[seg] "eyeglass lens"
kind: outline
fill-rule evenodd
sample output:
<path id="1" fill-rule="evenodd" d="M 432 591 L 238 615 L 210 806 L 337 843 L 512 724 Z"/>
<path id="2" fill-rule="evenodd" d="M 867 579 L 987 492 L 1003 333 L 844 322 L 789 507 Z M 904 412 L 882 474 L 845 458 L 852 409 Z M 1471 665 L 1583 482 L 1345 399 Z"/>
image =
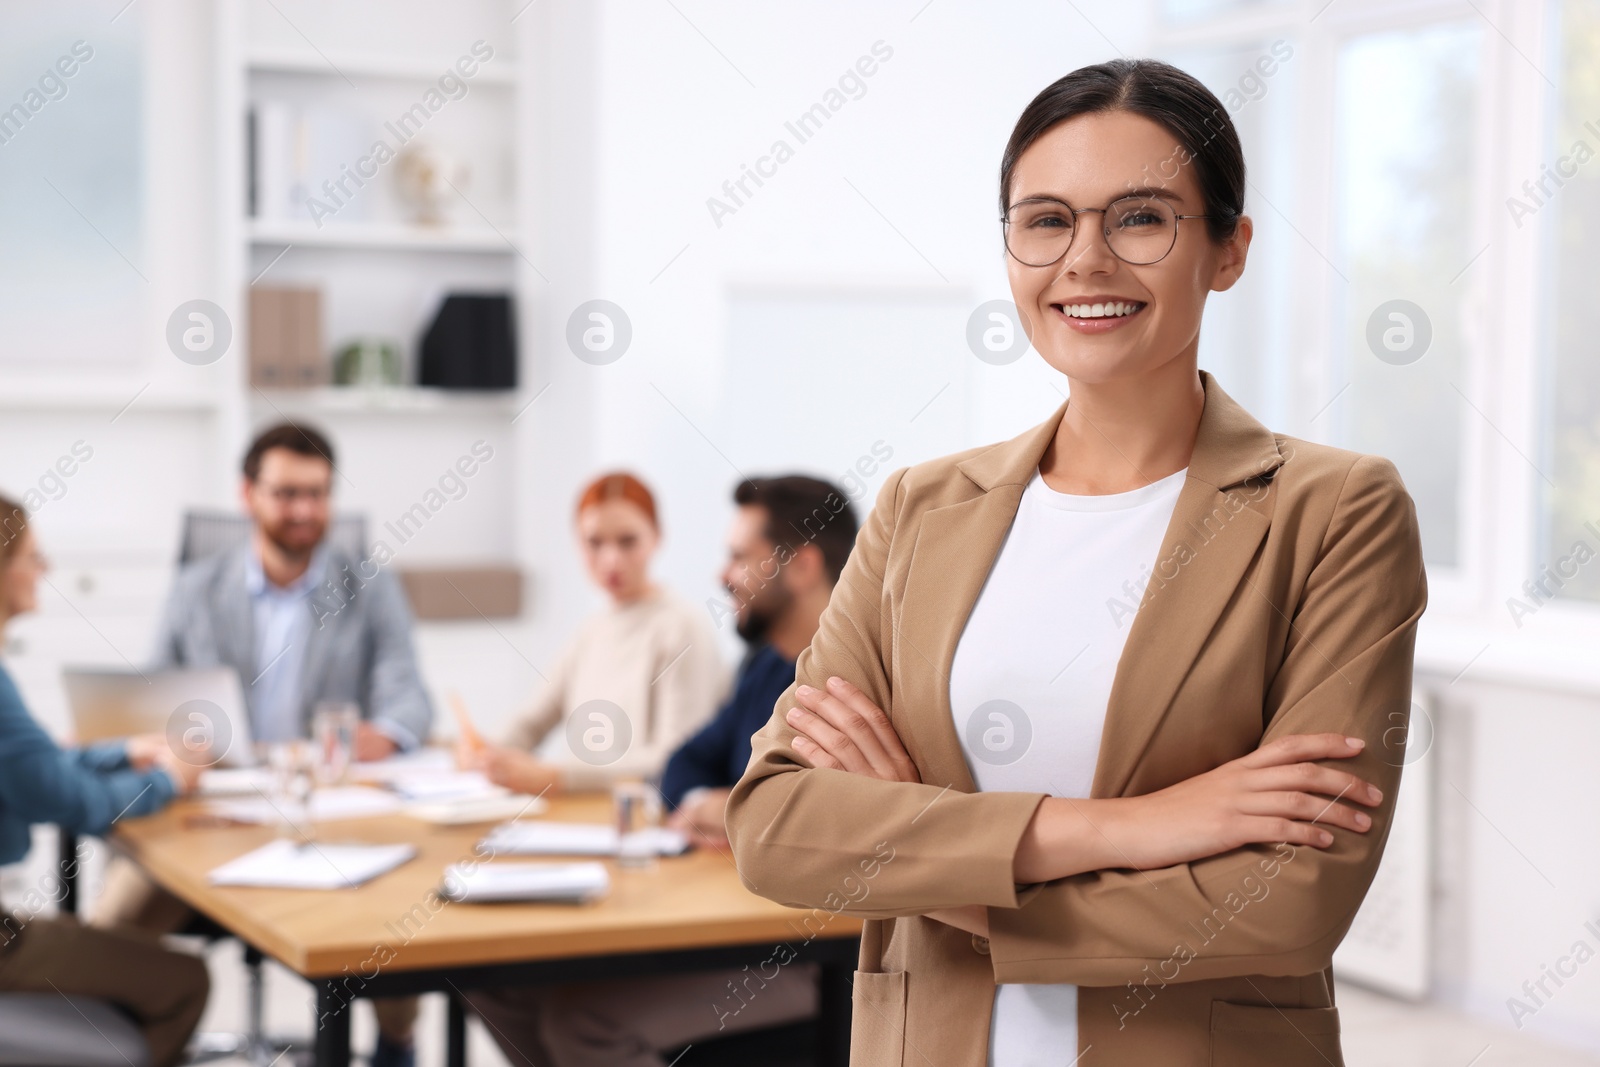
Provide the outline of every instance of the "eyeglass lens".
<path id="1" fill-rule="evenodd" d="M 1141 197 L 1126 197 L 1113 202 L 1105 211 L 1103 227 L 1110 250 L 1123 261 L 1136 264 L 1153 264 L 1169 253 L 1176 239 L 1177 221 L 1173 208 L 1162 199 Z M 1061 201 L 1042 199 L 1023 200 L 1013 205 L 1006 218 L 1005 237 L 1008 250 L 1018 261 L 1031 266 L 1052 265 L 1066 253 L 1075 228 L 1073 212 Z M 1085 220 L 1083 225 L 1094 225 L 1093 221 Z"/>

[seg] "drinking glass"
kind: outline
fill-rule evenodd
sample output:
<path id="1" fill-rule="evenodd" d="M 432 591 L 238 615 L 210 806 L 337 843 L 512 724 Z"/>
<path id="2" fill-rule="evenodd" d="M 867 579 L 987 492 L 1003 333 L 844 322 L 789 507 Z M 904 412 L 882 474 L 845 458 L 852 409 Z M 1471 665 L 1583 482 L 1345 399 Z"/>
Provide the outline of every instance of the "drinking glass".
<path id="1" fill-rule="evenodd" d="M 342 784 L 345 780 L 353 755 L 356 729 L 360 719 L 359 706 L 349 702 L 323 701 L 316 705 L 313 713 L 312 734 L 316 750 L 316 777 L 318 785 L 327 786 Z"/>
<path id="2" fill-rule="evenodd" d="M 618 867 L 634 869 L 651 869 L 657 863 L 657 845 L 652 832 L 659 824 L 661 817 L 660 801 L 656 791 L 644 782 L 627 780 L 615 783 L 612 790 L 615 817 L 619 843 Z"/>
<path id="3" fill-rule="evenodd" d="M 272 804 L 277 814 L 277 837 L 308 842 L 314 838 L 311 805 L 316 765 L 312 744 L 303 738 L 269 743 L 267 750 L 267 762 L 272 774 L 273 788 Z"/>

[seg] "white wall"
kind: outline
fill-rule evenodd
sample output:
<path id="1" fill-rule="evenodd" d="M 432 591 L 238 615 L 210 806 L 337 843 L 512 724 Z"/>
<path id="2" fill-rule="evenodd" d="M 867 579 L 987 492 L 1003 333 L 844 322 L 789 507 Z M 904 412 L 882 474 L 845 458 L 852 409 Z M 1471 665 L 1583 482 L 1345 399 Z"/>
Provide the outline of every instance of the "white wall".
<path id="1" fill-rule="evenodd" d="M 862 518 L 892 468 L 1021 431 L 1060 404 L 1062 381 L 1033 357 L 1000 368 L 980 362 L 965 345 L 966 318 L 981 302 L 1007 296 L 995 202 L 1000 152 L 1018 111 L 1047 82 L 1100 55 L 1102 44 L 1067 6 L 820 3 L 762 10 L 726 3 L 684 6 L 605 3 L 593 7 L 604 49 L 596 60 L 595 276 L 591 295 L 620 303 L 634 323 L 634 346 L 619 362 L 586 370 L 599 397 L 598 460 L 633 466 L 666 494 L 665 574 L 683 591 L 710 596 L 731 490 L 741 475 L 793 470 L 837 478 L 878 440 L 894 453 L 856 502 Z M 787 128 L 875 46 L 883 53 L 859 98 L 850 98 L 804 144 Z M 794 154 L 718 224 L 706 203 L 766 155 L 781 138 Z M 1138 39 L 1138 6 L 1115 20 Z M 1053 42 L 1048 48 L 1018 48 L 1028 39 Z"/>

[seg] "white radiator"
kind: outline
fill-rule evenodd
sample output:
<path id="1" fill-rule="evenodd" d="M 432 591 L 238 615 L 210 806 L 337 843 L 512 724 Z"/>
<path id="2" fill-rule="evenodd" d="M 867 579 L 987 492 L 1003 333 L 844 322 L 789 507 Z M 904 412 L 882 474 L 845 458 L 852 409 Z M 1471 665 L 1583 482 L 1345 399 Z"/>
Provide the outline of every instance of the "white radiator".
<path id="1" fill-rule="evenodd" d="M 1430 984 L 1432 897 L 1434 861 L 1434 764 L 1440 754 L 1434 751 L 1434 704 L 1428 694 L 1415 691 L 1394 820 L 1379 869 L 1350 930 L 1332 959 L 1336 981 L 1348 979 L 1378 990 L 1413 999 L 1426 998 Z"/>

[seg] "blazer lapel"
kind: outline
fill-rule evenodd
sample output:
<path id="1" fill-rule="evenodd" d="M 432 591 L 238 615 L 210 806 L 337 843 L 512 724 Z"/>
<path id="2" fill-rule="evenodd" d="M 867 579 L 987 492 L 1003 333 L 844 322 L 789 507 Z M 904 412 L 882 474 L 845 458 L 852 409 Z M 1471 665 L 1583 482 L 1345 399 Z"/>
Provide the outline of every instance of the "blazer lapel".
<path id="1" fill-rule="evenodd" d="M 965 793 L 976 791 L 953 721 L 949 693 L 949 679 L 957 644 L 988 575 L 1014 521 L 1021 495 L 1056 431 L 1067 404 L 1063 402 L 1048 420 L 1020 435 L 956 465 L 972 482 L 973 498 L 925 512 L 909 565 L 900 620 L 894 677 L 900 681 L 906 708 L 931 710 L 929 718 L 898 729 L 925 782 L 949 786 Z"/>
<path id="2" fill-rule="evenodd" d="M 216 588 L 216 597 L 210 607 L 215 623 L 215 638 L 219 663 L 238 664 L 241 681 L 247 693 L 258 670 L 253 604 L 246 582 L 247 558 L 251 548 L 247 545 L 235 551 L 227 564 L 221 581 Z"/>
<path id="3" fill-rule="evenodd" d="M 1199 372 L 1207 396 L 1187 477 L 1119 664 L 1110 695 L 1092 791 L 1094 797 L 1120 796 L 1189 667 L 1252 559 L 1270 523 L 1270 494 L 1228 498 L 1225 489 L 1270 472 L 1282 462 L 1274 436 L 1227 396 L 1206 371 Z M 949 679 L 957 644 L 1016 515 L 1023 490 L 1037 468 L 1069 404 L 1063 403 L 1044 423 L 956 465 L 972 481 L 973 498 L 925 512 L 913 549 L 899 619 L 894 676 L 900 681 L 902 707 L 931 709 L 931 714 L 897 726 L 925 781 L 972 793 L 976 788 L 962 752 L 949 700 Z"/>
<path id="4" fill-rule="evenodd" d="M 354 610 L 348 602 L 350 591 L 342 588 L 337 578 L 346 559 L 330 546 L 320 564 L 323 571 L 307 602 L 306 610 L 313 616 L 307 628 L 300 688 L 300 718 L 303 731 L 309 735 L 312 713 L 316 699 L 322 694 L 337 630 L 345 610 Z"/>

